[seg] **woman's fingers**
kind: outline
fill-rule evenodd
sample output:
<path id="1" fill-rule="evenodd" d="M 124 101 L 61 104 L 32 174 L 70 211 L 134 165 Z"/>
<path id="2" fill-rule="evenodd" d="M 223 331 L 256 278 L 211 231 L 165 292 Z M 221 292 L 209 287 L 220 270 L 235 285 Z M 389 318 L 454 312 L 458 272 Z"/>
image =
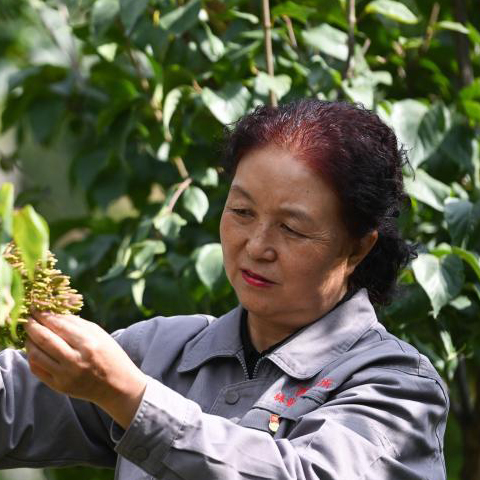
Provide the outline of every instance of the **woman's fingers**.
<path id="1" fill-rule="evenodd" d="M 51 330 L 30 317 L 29 322 L 25 325 L 25 329 L 34 346 L 33 350 L 41 359 L 45 359 L 46 356 L 58 364 L 62 363 L 66 359 L 71 360 L 75 357 L 75 352 L 66 341 Z M 40 352 L 45 356 L 40 356 Z"/>

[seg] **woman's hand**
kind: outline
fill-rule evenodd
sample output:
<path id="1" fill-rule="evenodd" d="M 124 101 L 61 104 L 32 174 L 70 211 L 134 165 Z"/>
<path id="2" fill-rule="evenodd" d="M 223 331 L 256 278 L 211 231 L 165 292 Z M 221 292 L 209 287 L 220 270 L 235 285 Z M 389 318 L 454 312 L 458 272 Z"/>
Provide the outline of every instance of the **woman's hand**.
<path id="1" fill-rule="evenodd" d="M 142 398 L 146 385 L 146 377 L 114 339 L 98 325 L 73 315 L 59 315 L 42 312 L 34 314 L 25 327 L 27 334 L 26 349 L 31 370 L 38 378 L 52 389 L 70 396 L 93 402 L 106 411 L 119 424 L 126 429 L 133 418 Z"/>

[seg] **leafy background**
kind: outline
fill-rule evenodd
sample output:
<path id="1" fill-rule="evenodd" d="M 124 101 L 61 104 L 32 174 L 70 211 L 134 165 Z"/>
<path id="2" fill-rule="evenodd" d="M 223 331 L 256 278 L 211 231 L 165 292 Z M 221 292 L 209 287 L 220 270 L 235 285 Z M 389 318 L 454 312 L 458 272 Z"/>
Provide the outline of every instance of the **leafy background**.
<path id="1" fill-rule="evenodd" d="M 246 0 L 3 0 L 0 9 L 0 104 L 1 116 L 0 161 L 2 181 L 13 180 L 17 186 L 16 208 L 31 204 L 49 221 L 51 244 L 63 270 L 86 299 L 82 315 L 112 331 L 152 315 L 202 312 L 220 315 L 236 303 L 222 269 L 217 225 L 228 186 L 221 176 L 219 143 L 224 127 L 259 104 L 308 96 L 361 102 L 393 126 L 409 152 L 413 171 L 405 170 L 405 183 L 412 200 L 412 208 L 399 218 L 405 236 L 419 246 L 419 256 L 401 275 L 402 293 L 392 305 L 379 312 L 387 328 L 428 355 L 449 386 L 452 406 L 447 429 L 445 452 L 449 479 L 480 479 L 480 160 L 479 147 L 480 101 L 480 10 L 474 0 L 347 0 L 270 1 L 273 76 L 266 58 L 262 2 Z M 113 472 L 77 467 L 42 471 L 0 472 L 0 479 L 34 478 L 91 480 L 113 478 Z"/>

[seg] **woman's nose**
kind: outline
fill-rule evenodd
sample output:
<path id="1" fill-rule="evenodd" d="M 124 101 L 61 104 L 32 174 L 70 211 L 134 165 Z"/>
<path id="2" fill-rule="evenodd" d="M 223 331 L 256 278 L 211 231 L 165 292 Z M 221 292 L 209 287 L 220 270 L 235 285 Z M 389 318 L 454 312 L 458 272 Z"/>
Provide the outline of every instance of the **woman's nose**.
<path id="1" fill-rule="evenodd" d="M 266 227 L 259 226 L 259 227 L 254 229 L 247 241 L 246 250 L 249 257 L 253 260 L 261 260 L 272 261 L 276 259 L 276 250 L 272 239 Z"/>

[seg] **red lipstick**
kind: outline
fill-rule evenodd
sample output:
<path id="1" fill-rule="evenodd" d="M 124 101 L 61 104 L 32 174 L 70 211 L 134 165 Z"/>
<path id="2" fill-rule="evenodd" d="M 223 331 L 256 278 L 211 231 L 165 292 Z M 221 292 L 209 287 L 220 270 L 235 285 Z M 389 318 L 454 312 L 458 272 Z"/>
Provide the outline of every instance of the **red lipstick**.
<path id="1" fill-rule="evenodd" d="M 250 285 L 257 287 L 266 287 L 270 286 L 274 284 L 275 283 L 271 281 L 252 272 L 248 270 L 241 270 L 243 279 Z"/>

